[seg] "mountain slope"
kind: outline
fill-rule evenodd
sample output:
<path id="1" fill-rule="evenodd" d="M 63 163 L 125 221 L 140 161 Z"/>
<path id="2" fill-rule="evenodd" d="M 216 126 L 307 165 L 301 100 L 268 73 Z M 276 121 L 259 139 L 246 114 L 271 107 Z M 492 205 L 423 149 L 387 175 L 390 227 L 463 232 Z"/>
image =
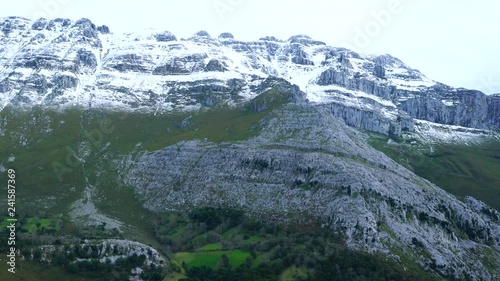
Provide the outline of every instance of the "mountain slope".
<path id="1" fill-rule="evenodd" d="M 351 246 L 365 249 L 389 252 L 395 248 L 405 253 L 411 253 L 421 247 L 423 251 L 413 257 L 427 268 L 434 268 L 443 275 L 464 278 L 464 272 L 485 272 L 482 278 L 491 279 L 499 273 L 485 265 L 489 263 L 474 255 L 474 251 L 485 253 L 499 246 L 500 227 L 497 215 L 490 217 L 477 211 L 487 207 L 469 197 L 464 203 L 391 161 L 367 145 L 364 137 L 324 113 L 308 106 L 288 105 L 272 114 L 260 136 L 244 142 L 217 145 L 198 141 L 184 142 L 152 153 L 142 153 L 126 161 L 124 172 L 125 181 L 144 199 L 147 208 L 157 211 L 193 206 L 226 206 L 241 208 L 261 219 L 284 221 L 290 223 L 304 222 L 312 218 L 318 219 L 323 225 L 345 235 Z"/>
<path id="2" fill-rule="evenodd" d="M 99 225 L 104 223 L 111 228 L 115 227 L 126 233 L 141 225 L 137 220 L 146 214 L 128 196 L 130 187 L 145 208 L 153 213 L 204 207 L 240 208 L 249 216 L 262 221 L 299 225 L 315 222 L 344 236 L 350 247 L 395 255 L 446 276 L 482 278 L 493 281 L 499 274 L 497 270 L 500 225 L 498 212 L 469 197 L 462 202 L 429 182 L 422 179 L 369 146 L 366 135 L 344 124 L 325 110 L 306 101 L 303 92 L 281 80 L 268 80 L 271 89 L 243 106 L 244 115 L 230 115 L 221 128 L 210 123 L 212 119 L 205 123 L 198 122 L 198 116 L 221 112 L 222 108 L 197 112 L 192 118 L 165 116 L 150 124 L 143 125 L 146 120 L 156 120 L 145 113 L 112 118 L 115 113 L 100 112 L 95 109 L 72 113 L 51 113 L 45 109 L 27 118 L 45 124 L 38 132 L 23 132 L 14 126 L 20 115 L 4 116 L 6 123 L 14 125 L 5 131 L 10 140 L 6 142 L 15 157 L 12 163 L 1 164 L 16 168 L 25 188 L 18 193 L 24 210 L 39 210 L 43 197 L 44 214 L 68 213 L 78 224 Z M 228 130 L 232 120 L 247 120 L 260 112 L 265 112 L 245 129 L 237 140 L 232 133 L 223 138 L 211 130 Z M 72 132 L 63 128 L 58 119 L 73 122 L 69 117 L 75 113 L 82 127 Z M 102 131 L 102 138 L 98 138 L 95 128 L 111 126 L 116 128 L 110 132 Z M 70 133 L 71 137 L 55 145 L 52 137 Z M 16 139 L 20 136 L 27 141 L 26 147 Z"/>

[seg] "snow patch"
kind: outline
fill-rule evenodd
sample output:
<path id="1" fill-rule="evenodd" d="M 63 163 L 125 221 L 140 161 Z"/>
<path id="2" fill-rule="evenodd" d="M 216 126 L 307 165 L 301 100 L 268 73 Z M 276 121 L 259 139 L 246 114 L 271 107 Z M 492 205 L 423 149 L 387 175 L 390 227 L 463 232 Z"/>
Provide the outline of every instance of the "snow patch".
<path id="1" fill-rule="evenodd" d="M 422 120 L 415 119 L 415 134 L 425 143 L 437 143 L 441 142 L 446 143 L 462 143 L 466 144 L 479 143 L 487 139 L 495 138 L 500 140 L 500 135 L 491 131 L 470 128 L 452 125 L 445 125 Z"/>

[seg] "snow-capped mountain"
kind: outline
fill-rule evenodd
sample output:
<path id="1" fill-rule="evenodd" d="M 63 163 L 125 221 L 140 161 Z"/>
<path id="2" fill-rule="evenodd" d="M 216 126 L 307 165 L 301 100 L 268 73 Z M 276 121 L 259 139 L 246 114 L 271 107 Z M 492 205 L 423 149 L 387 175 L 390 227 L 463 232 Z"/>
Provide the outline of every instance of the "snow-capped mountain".
<path id="1" fill-rule="evenodd" d="M 113 34 L 107 26 L 95 26 L 89 19 L 81 19 L 75 22 L 67 19 L 40 19 L 34 22 L 18 17 L 0 19 L 0 68 L 0 104 L 2 108 L 8 105 L 60 107 L 76 106 L 109 108 L 155 112 L 193 109 L 225 103 L 233 104 L 256 97 L 263 90 L 260 86 L 267 77 L 278 77 L 298 85 L 312 103 L 328 107 L 334 116 L 343 118 L 348 125 L 385 134 L 399 134 L 403 131 L 415 131 L 416 120 L 480 129 L 500 129 L 500 95 L 487 96 L 478 91 L 450 87 L 430 79 L 390 55 L 373 56 L 359 54 L 344 48 L 333 47 L 304 35 L 293 36 L 287 40 L 265 37 L 253 42 L 241 42 L 228 33 L 213 38 L 206 31 L 201 31 L 186 39 L 180 39 L 168 31 L 148 30 L 141 33 Z"/>
<path id="2" fill-rule="evenodd" d="M 450 87 L 429 78 L 390 55 L 372 56 L 330 46 L 304 35 L 297 35 L 283 41 L 271 36 L 250 42 L 239 41 L 227 32 L 215 38 L 203 30 L 184 40 L 167 31 L 149 30 L 139 33 L 115 34 L 107 26 L 95 26 L 90 20 L 44 19 L 33 21 L 17 17 L 0 18 L 0 138 L 6 159 L 0 159 L 0 174 L 13 164 L 23 177 L 19 209 L 67 215 L 77 224 L 121 226 L 123 222 L 112 208 L 130 204 L 128 200 L 120 201 L 122 192 L 130 189 L 142 207 L 152 212 L 209 206 L 236 208 L 261 220 L 306 223 L 310 219 L 320 222 L 321 227 L 340 233 L 351 248 L 385 254 L 406 263 L 414 263 L 431 272 L 454 279 L 497 280 L 500 275 L 500 212 L 467 195 L 462 201 L 389 158 L 369 143 L 369 135 L 364 130 L 390 135 L 409 135 L 408 143 L 458 142 L 465 143 L 482 138 L 499 138 L 500 120 L 500 95 L 487 96 L 478 91 Z M 495 159 L 486 167 L 495 172 Z M 383 142 L 392 143 L 393 139 L 383 135 Z M 76 109 L 61 112 L 47 109 Z"/>

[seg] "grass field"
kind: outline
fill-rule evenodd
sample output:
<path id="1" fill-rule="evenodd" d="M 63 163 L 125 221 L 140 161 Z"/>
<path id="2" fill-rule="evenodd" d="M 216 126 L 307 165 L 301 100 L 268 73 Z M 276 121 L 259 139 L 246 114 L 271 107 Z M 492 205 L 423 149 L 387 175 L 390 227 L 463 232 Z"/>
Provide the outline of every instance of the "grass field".
<path id="1" fill-rule="evenodd" d="M 221 260 L 222 255 L 226 255 L 232 268 L 236 268 L 245 262 L 246 258 L 250 256 L 250 253 L 244 251 L 238 250 L 222 250 L 218 251 L 208 250 L 210 251 L 188 252 L 175 253 L 174 257 L 178 262 L 182 264 L 184 262 L 187 266 L 189 268 L 193 267 L 206 266 L 213 269 L 216 269 Z"/>
<path id="2" fill-rule="evenodd" d="M 60 230 L 63 222 L 62 219 L 35 218 L 22 218 L 18 220 L 17 227 L 19 227 L 19 223 L 23 222 L 22 229 L 31 234 L 37 233 L 43 230 L 48 231 L 52 230 L 55 232 Z M 10 217 L 3 217 L 0 223 L 0 232 L 6 231 L 6 227 L 11 223 L 6 220 Z"/>
<path id="3" fill-rule="evenodd" d="M 405 166 L 420 176 L 427 179 L 442 188 L 460 198 L 470 195 L 485 202 L 500 211 L 500 142 L 496 141 L 486 142 L 482 144 L 468 145 L 447 144 L 431 145 L 412 145 L 405 143 L 397 145 L 387 143 L 388 137 L 377 135 L 372 135 L 370 142 L 372 146 L 381 151 L 399 163 Z"/>
<path id="4" fill-rule="evenodd" d="M 47 230 L 51 229 L 55 230 L 59 230 L 61 226 L 61 220 L 53 219 L 44 219 L 30 218 L 23 227 L 30 233 L 35 233 L 43 228 Z"/>

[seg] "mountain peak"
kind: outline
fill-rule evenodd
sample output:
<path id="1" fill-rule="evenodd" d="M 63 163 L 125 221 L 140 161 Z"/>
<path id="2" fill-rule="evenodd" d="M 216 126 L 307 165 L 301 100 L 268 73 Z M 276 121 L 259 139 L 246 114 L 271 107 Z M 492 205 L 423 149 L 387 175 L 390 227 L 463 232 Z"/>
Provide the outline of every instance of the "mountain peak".
<path id="1" fill-rule="evenodd" d="M 204 37 L 211 38 L 210 34 L 206 31 L 204 30 L 202 30 L 197 32 L 193 35 L 196 37 Z"/>
<path id="2" fill-rule="evenodd" d="M 221 39 L 234 39 L 234 37 L 231 33 L 225 32 L 223 33 L 221 33 L 218 38 Z"/>
<path id="3" fill-rule="evenodd" d="M 164 31 L 156 33 L 153 35 L 158 42 L 162 42 L 177 41 L 177 37 L 172 33 L 168 31 Z"/>
<path id="4" fill-rule="evenodd" d="M 291 44 L 298 43 L 298 44 L 311 45 L 327 45 L 323 42 L 314 40 L 309 36 L 305 35 L 293 35 L 295 36 L 291 36 L 288 40 Z"/>

